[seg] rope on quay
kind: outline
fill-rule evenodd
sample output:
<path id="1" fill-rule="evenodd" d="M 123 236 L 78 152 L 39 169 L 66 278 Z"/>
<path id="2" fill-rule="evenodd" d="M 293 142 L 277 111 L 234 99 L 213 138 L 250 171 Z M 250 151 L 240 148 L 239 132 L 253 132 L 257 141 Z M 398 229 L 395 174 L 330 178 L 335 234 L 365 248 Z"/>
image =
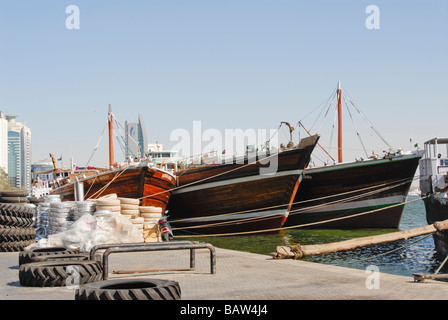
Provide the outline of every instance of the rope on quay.
<path id="1" fill-rule="evenodd" d="M 273 257 L 278 259 L 291 258 L 297 259 L 306 256 L 331 253 L 342 251 L 351 250 L 356 248 L 401 240 L 406 240 L 410 238 L 428 234 L 432 234 L 436 232 L 448 229 L 448 220 L 440 221 L 423 227 L 419 227 L 407 230 L 389 233 L 381 235 L 357 238 L 332 243 L 313 245 L 306 245 L 302 246 L 299 244 L 289 247 L 283 246 L 277 247 L 277 252 L 273 254 Z M 405 202 L 409 203 L 423 199 L 432 195 L 427 195 L 427 196 Z M 300 253 L 298 257 L 297 251 Z"/>

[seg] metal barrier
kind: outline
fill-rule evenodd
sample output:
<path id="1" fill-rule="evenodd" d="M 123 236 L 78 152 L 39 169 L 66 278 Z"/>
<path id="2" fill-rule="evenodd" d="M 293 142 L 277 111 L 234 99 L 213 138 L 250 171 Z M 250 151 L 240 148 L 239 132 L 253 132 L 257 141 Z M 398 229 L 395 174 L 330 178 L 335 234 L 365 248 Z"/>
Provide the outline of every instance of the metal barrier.
<path id="1" fill-rule="evenodd" d="M 95 255 L 97 251 L 106 249 L 102 256 L 103 276 L 103 280 L 107 280 L 109 271 L 108 270 L 108 258 L 111 253 L 124 252 L 156 251 L 165 250 L 183 250 L 190 249 L 190 268 L 195 268 L 195 249 L 208 249 L 210 252 L 210 270 L 211 274 L 216 274 L 216 258 L 215 249 L 211 244 L 205 243 L 200 243 L 188 241 L 172 241 L 170 242 L 142 243 L 105 244 L 94 246 L 90 251 L 89 256 L 91 260 L 95 259 Z"/>

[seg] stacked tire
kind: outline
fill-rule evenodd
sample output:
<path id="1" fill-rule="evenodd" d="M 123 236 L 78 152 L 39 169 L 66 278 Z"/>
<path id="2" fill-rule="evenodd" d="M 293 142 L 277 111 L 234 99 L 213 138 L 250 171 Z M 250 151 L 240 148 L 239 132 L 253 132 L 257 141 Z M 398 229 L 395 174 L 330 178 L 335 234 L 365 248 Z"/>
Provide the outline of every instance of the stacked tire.
<path id="1" fill-rule="evenodd" d="M 78 250 L 62 247 L 51 247 L 47 248 L 37 248 L 20 253 L 19 258 L 19 278 L 21 286 L 32 287 L 53 287 L 74 286 L 81 285 L 102 280 L 102 263 L 96 260 L 89 260 L 88 254 L 78 254 Z"/>
<path id="2" fill-rule="evenodd" d="M 63 259 L 79 253 L 78 249 L 72 249 L 64 247 L 36 247 L 29 250 L 24 251 L 19 253 L 19 266 L 24 264 L 43 261 L 48 259 L 46 258 Z"/>
<path id="3" fill-rule="evenodd" d="M 22 206 L 6 203 L 0 203 L 0 252 L 12 252 L 23 251 L 24 248 L 35 242 L 36 233 L 33 224 L 34 209 L 29 207 Z M 4 194 L 5 190 L 1 193 Z"/>
<path id="4" fill-rule="evenodd" d="M 7 203 L 17 205 L 23 205 L 29 203 L 28 197 L 28 192 L 24 190 L 6 190 L 1 192 L 1 196 L 0 201 L 2 203 Z"/>
<path id="5" fill-rule="evenodd" d="M 19 280 L 21 285 L 27 287 L 58 287 L 71 286 L 76 288 L 75 300 L 181 300 L 181 290 L 178 282 L 169 280 L 149 279 L 129 279 L 109 280 L 103 281 L 103 270 L 101 262 L 96 260 L 89 260 L 89 255 L 80 253 L 75 249 L 71 249 L 64 247 L 48 247 L 42 248 L 38 247 L 19 253 Z"/>

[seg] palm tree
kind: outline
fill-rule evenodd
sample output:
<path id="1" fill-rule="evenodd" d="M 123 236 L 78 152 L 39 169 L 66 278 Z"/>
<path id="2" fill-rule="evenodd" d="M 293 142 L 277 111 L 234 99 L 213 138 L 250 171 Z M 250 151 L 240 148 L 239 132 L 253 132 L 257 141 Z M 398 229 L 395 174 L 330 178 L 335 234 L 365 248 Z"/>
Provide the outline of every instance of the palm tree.
<path id="1" fill-rule="evenodd" d="M 4 170 L 3 168 L 0 168 L 0 190 L 8 190 L 12 189 L 10 187 L 8 175 Z"/>

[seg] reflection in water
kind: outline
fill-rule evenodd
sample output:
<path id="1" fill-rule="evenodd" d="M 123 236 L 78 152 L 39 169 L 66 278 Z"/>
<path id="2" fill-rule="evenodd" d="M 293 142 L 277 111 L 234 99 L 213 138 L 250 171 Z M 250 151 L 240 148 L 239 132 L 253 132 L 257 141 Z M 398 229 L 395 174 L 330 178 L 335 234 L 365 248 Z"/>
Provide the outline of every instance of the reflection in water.
<path id="1" fill-rule="evenodd" d="M 422 236 L 406 240 L 360 248 L 353 250 L 302 258 L 307 261 L 360 269 L 364 269 L 371 264 L 377 266 L 381 272 L 406 276 L 410 276 L 414 273 L 434 273 L 441 264 L 444 258 L 436 256 L 432 236 Z M 267 234 L 257 234 L 242 236 L 191 238 L 190 240 L 210 243 L 217 247 L 268 255 L 276 251 L 276 246 L 288 246 L 298 244 L 306 245 L 336 242 L 355 238 L 388 233 L 398 231 L 394 229 L 362 229 L 352 230 L 298 229 L 291 229 Z M 406 230 L 427 225 L 423 201 L 418 201 L 406 205 L 399 230 Z M 447 272 L 448 267 L 444 267 L 440 272 Z"/>

